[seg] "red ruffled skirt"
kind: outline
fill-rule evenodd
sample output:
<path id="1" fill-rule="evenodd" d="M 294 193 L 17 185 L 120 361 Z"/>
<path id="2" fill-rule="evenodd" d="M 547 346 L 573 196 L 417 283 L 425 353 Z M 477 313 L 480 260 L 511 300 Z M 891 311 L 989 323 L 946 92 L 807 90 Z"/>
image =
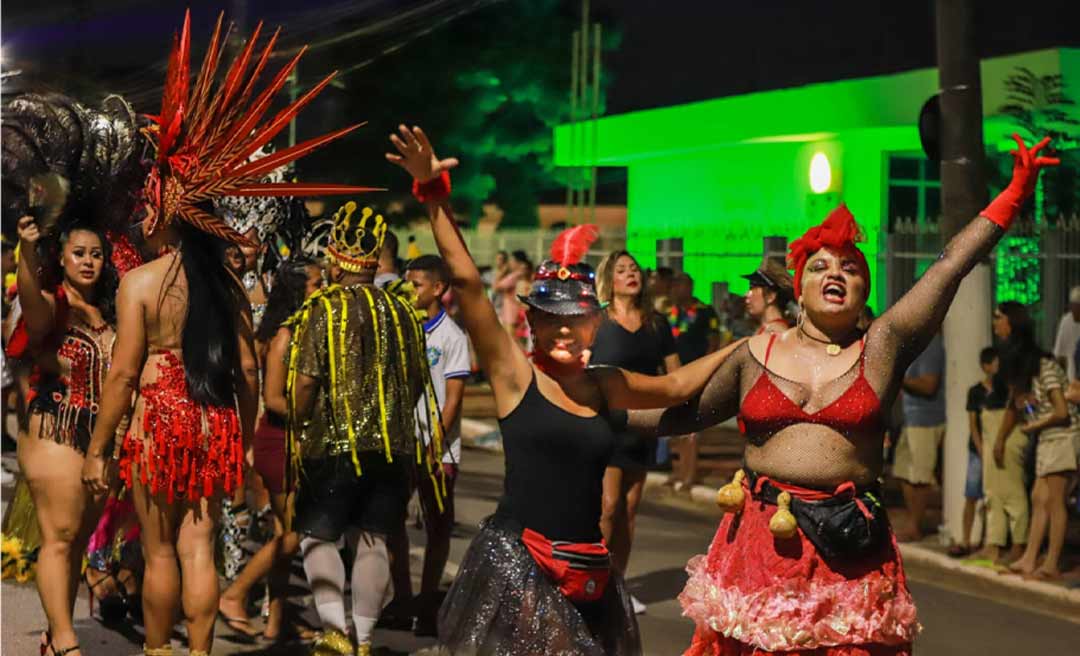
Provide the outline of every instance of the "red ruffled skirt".
<path id="1" fill-rule="evenodd" d="M 165 493 L 170 504 L 179 495 L 190 501 L 213 496 L 220 491 L 228 496 L 242 483 L 244 458 L 242 438 L 237 411 L 234 407 L 208 406 L 196 402 L 189 397 L 182 361 L 175 352 L 158 350 L 150 355 L 157 360 L 156 378 L 148 381 L 145 369 L 132 425 L 123 442 L 120 463 L 120 476 L 128 487 L 132 486 L 136 467 L 140 483 L 154 494 Z"/>
<path id="2" fill-rule="evenodd" d="M 684 614 L 696 623 L 695 637 L 684 656 L 744 656 L 763 654 L 810 656 L 895 656 L 911 654 L 911 643 L 920 629 L 894 538 L 859 561 L 826 562 L 801 531 L 788 540 L 774 537 L 767 526 L 777 507 L 752 498 L 745 482 L 746 502 L 740 515 L 725 514 L 707 555 L 693 557 L 686 566 L 690 578 L 679 598 Z M 796 497 L 800 489 L 784 485 Z"/>

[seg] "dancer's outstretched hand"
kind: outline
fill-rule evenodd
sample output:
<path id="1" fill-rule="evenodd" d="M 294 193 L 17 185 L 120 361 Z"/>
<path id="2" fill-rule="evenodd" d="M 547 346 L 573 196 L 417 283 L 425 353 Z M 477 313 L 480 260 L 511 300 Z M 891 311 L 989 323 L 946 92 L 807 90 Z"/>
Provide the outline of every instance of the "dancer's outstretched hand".
<path id="1" fill-rule="evenodd" d="M 458 159 L 453 157 L 441 160 L 435 155 L 431 144 L 423 130 L 415 126 L 411 129 L 402 124 L 399 128 L 400 136 L 392 133 L 389 138 L 399 154 L 389 153 L 385 155 L 387 160 L 399 166 L 405 170 L 416 180 L 422 183 L 430 181 L 458 165 Z"/>
<path id="2" fill-rule="evenodd" d="M 1050 143 L 1050 137 L 1045 137 L 1035 145 L 1029 149 L 1019 135 L 1014 132 L 1013 139 L 1017 142 L 1018 148 L 1009 152 L 1014 157 L 1013 177 L 1009 187 L 1018 191 L 1026 198 L 1034 192 L 1039 172 L 1043 167 L 1060 165 L 1060 159 L 1055 157 L 1037 157 L 1038 153 Z"/>
<path id="3" fill-rule="evenodd" d="M 1039 157 L 1038 153 L 1049 144 L 1050 138 L 1046 137 L 1029 149 L 1018 134 L 1013 133 L 1013 137 L 1019 147 L 1011 152 L 1014 158 L 1013 177 L 1010 183 L 980 214 L 1007 231 L 1025 201 L 1034 191 L 1037 183 L 1039 171 L 1046 166 L 1054 166 L 1060 163 L 1060 159 L 1053 157 Z"/>

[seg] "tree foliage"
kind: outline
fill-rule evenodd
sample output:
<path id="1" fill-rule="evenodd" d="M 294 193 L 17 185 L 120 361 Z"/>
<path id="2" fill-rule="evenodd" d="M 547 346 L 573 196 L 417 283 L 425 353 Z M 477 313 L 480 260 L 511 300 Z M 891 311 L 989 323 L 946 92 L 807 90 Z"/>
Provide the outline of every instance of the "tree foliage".
<path id="1" fill-rule="evenodd" d="M 400 123 L 422 126 L 430 135 L 440 156 L 460 156 L 461 165 L 454 175 L 454 201 L 459 214 L 471 220 L 478 216 L 484 203 L 496 203 L 504 212 L 503 225 L 536 225 L 538 196 L 565 184 L 565 174 L 553 166 L 553 127 L 569 117 L 571 34 L 581 25 L 575 4 L 549 0 L 532 0 L 497 3 L 455 20 L 409 42 L 396 51 L 378 57 L 370 65 L 344 74 L 336 110 L 370 123 L 354 141 L 357 156 L 350 159 L 346 177 L 402 190 L 406 188 L 398 173 L 382 159 L 388 134 Z M 343 47 L 327 55 L 339 63 L 350 61 L 349 51 Z M 616 48 L 618 37 L 609 30 L 603 47 Z"/>
<path id="2" fill-rule="evenodd" d="M 1048 170 L 1040 177 L 1034 200 L 1035 220 L 1040 221 L 1049 216 L 1070 215 L 1080 209 L 1080 185 L 1077 180 L 1080 169 L 1080 153 L 1078 143 L 1080 121 L 1075 118 L 1076 112 L 1072 108 L 1077 104 L 1067 94 L 1061 74 L 1038 75 L 1025 67 L 1018 68 L 1004 80 L 1008 103 L 999 108 L 1000 113 L 1008 115 L 1022 136 L 1033 141 L 1049 135 L 1062 160 L 1062 165 Z M 996 158 L 991 171 L 994 185 L 1004 187 L 1011 175 L 1012 158 L 1006 154 Z"/>

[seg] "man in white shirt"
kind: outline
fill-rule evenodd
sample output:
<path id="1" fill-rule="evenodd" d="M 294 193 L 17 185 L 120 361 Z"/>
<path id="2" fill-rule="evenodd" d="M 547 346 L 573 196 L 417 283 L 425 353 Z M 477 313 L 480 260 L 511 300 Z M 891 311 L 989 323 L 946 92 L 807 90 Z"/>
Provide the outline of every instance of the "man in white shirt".
<path id="1" fill-rule="evenodd" d="M 1069 299 L 1069 311 L 1062 316 L 1056 336 L 1054 348 L 1054 355 L 1066 368 L 1069 381 L 1076 379 L 1078 375 L 1073 357 L 1077 347 L 1077 343 L 1080 339 L 1080 285 L 1071 288 Z"/>
<path id="2" fill-rule="evenodd" d="M 434 487 L 430 478 L 423 477 L 416 483 L 424 512 L 427 537 L 420 594 L 415 605 L 417 635 L 430 636 L 436 634 L 436 617 L 440 600 L 438 592 L 440 582 L 449 554 L 451 531 L 454 521 L 453 490 L 461 455 L 460 425 L 462 400 L 466 378 L 471 374 L 468 337 L 444 311 L 441 299 L 449 287 L 449 273 L 442 259 L 434 255 L 423 255 L 408 263 L 404 278 L 416 288 L 415 306 L 427 313 L 428 318 L 424 325 L 428 358 L 436 401 L 440 411 L 443 435 L 442 467 L 446 482 L 442 514 L 438 511 Z M 426 429 L 429 415 L 426 398 L 422 398 L 416 412 L 419 434 L 424 437 L 432 432 Z"/>

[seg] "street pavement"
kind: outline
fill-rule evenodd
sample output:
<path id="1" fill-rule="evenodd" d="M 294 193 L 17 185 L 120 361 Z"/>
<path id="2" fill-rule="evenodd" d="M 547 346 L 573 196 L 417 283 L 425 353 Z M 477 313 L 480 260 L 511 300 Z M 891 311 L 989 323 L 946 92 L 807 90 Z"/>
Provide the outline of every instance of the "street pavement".
<path id="1" fill-rule="evenodd" d="M 680 655 L 692 635 L 692 625 L 681 616 L 676 598 L 685 580 L 684 565 L 689 557 L 706 549 L 715 529 L 717 517 L 688 502 L 667 496 L 661 500 L 647 499 L 642 505 L 628 578 L 629 590 L 649 606 L 646 614 L 638 617 L 646 655 Z M 933 581 L 913 581 L 911 585 L 924 629 L 914 648 L 919 656 L 986 656 L 1024 654 L 1074 654 L 1080 632 L 1080 618 L 1074 623 L 950 590 Z M 463 555 L 479 521 L 492 512 L 502 489 L 502 456 L 485 452 L 466 451 L 457 489 L 458 526 L 452 543 L 450 572 Z M 2 588 L 2 655 L 36 655 L 39 631 L 44 627 L 44 618 L 32 587 L 4 582 Z M 86 655 L 134 656 L 140 653 L 141 638 L 138 627 L 107 629 L 88 616 L 84 587 L 76 611 L 76 626 Z M 213 654 L 306 654 L 300 643 L 244 644 L 220 622 Z M 415 639 L 410 633 L 379 630 L 376 634 L 377 655 L 420 653 L 435 644 L 431 639 Z M 298 566 L 295 571 L 292 601 L 309 621 L 314 618 Z M 411 526 L 413 575 L 419 575 L 421 533 Z"/>

